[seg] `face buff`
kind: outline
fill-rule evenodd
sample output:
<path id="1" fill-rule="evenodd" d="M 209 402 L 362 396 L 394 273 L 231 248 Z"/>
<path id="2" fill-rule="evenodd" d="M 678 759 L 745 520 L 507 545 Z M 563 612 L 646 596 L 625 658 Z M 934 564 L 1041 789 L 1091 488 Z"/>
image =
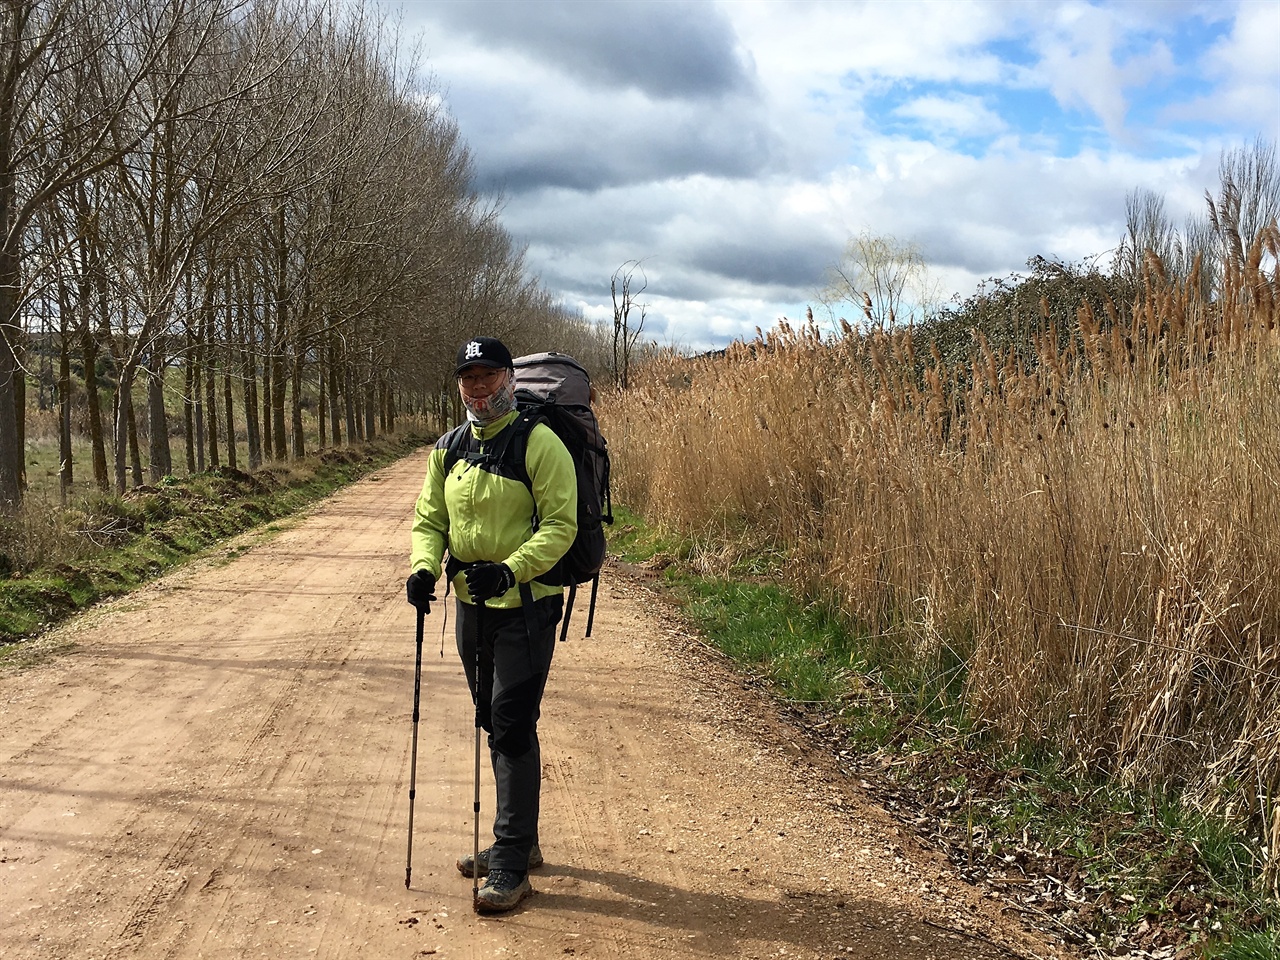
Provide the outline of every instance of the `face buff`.
<path id="1" fill-rule="evenodd" d="M 502 385 L 489 396 L 482 398 L 470 398 L 464 395 L 462 398 L 467 411 L 468 419 L 481 424 L 488 424 L 498 419 L 515 408 L 514 380 L 508 368 Z"/>

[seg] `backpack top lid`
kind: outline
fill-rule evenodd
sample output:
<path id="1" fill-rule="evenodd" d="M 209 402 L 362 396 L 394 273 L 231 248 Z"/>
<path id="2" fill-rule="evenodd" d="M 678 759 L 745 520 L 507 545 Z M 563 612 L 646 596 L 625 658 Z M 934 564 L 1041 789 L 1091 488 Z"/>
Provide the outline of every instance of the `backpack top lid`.
<path id="1" fill-rule="evenodd" d="M 561 405 L 589 406 L 591 386 L 589 376 L 585 368 L 570 356 L 555 352 L 545 352 L 515 358 L 513 362 L 516 389 L 527 391 L 542 399 L 553 401 Z"/>

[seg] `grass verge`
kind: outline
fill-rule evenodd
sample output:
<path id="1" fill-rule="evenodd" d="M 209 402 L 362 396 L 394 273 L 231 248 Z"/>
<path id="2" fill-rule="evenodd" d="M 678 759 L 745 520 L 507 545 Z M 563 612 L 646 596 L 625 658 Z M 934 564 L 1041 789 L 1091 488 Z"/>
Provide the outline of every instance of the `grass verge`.
<path id="1" fill-rule="evenodd" d="M 863 780 L 891 812 L 947 853 L 964 878 L 995 891 L 1034 924 L 1081 947 L 1111 956 L 1251 960 L 1280 957 L 1280 904 L 1261 893 L 1262 843 L 1239 825 L 1199 813 L 1172 796 L 1135 790 L 1064 768 L 1061 758 L 1026 750 L 1008 755 L 970 726 L 954 693 L 956 671 L 943 664 L 938 679 L 900 673 L 878 656 L 884 645 L 864 636 L 829 609 L 797 599 L 755 562 L 729 563 L 725 576 L 706 576 L 703 545 L 663 535 L 630 512 L 615 506 L 617 521 L 610 534 L 610 551 L 628 562 L 662 570 L 662 582 L 700 632 L 746 672 L 763 681 L 798 716 L 816 740 L 836 754 L 846 772 Z"/>
<path id="2" fill-rule="evenodd" d="M 224 467 L 131 490 L 121 497 L 96 494 L 61 517 L 77 544 L 57 552 L 70 559 L 12 570 L 0 582 L 0 660 L 16 664 L 22 656 L 22 642 L 101 600 L 126 593 L 228 538 L 292 514 L 404 455 L 424 442 L 422 437 L 380 439 L 357 446 L 331 449 L 299 461 L 271 465 L 250 473 Z M 10 530 L 0 529 L 0 544 L 15 544 L 24 534 L 20 519 L 9 519 Z"/>

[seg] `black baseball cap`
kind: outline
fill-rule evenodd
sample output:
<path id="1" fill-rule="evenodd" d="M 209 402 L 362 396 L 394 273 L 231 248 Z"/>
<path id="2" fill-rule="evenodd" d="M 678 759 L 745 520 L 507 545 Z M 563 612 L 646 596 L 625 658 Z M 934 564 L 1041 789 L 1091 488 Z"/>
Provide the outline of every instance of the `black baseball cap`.
<path id="1" fill-rule="evenodd" d="M 508 368 L 513 366 L 512 356 L 507 347 L 498 339 L 487 337 L 475 337 L 462 345 L 458 350 L 455 375 L 460 375 L 465 368 L 476 365 L 494 368 Z"/>

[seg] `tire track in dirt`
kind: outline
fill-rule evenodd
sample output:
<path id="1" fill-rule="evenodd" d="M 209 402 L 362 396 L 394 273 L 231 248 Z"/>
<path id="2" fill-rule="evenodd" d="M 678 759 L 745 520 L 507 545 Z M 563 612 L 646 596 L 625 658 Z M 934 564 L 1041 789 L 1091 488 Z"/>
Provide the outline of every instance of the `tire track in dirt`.
<path id="1" fill-rule="evenodd" d="M 409 957 L 831 957 L 955 960 L 1068 956 L 1000 917 L 998 906 L 959 883 L 942 859 L 918 848 L 821 759 L 804 755 L 787 723 L 669 619 L 647 588 L 610 572 L 602 586 L 594 639 L 558 644 L 541 727 L 545 776 L 542 841 L 548 864 L 532 876 L 538 894 L 510 916 L 478 919 L 470 910 L 471 883 L 456 872 L 452 860 L 471 845 L 473 711 L 450 635 L 439 653 L 444 603 L 432 610 L 425 633 L 412 890 L 403 887 L 413 667 L 413 613 L 401 599 L 410 515 L 426 460 L 421 453 L 334 497 L 295 525 L 224 562 L 203 562 L 84 618 L 64 632 L 79 644 L 74 653 L 0 681 L 0 845 L 0 959 L 17 960 L 80 958 Z M 483 763 L 483 818 L 492 817 L 491 772 Z"/>
<path id="2" fill-rule="evenodd" d="M 271 792 L 289 769 L 287 753 L 277 765 L 262 765 L 258 761 L 266 744 L 275 737 L 296 705 L 309 673 L 315 671 L 309 664 L 324 664 L 328 658 L 322 644 L 312 644 L 305 652 L 304 662 L 287 673 L 272 696 L 265 698 L 266 706 L 261 715 L 247 725 L 249 733 L 230 742 L 237 745 L 214 776 L 206 776 L 207 764 L 194 773 L 195 781 L 184 790 L 182 799 L 187 823 L 182 839 L 161 857 L 147 891 L 135 901 L 132 914 L 125 922 L 117 940 L 128 941 L 143 937 L 147 926 L 153 922 L 167 903 L 182 895 L 187 888 L 197 860 L 197 845 L 202 848 L 205 858 L 217 858 L 219 849 L 227 846 L 228 838 L 217 835 L 214 828 L 226 819 L 221 809 L 227 798 L 236 795 Z M 257 829 L 260 815 L 252 809 L 239 824 L 238 833 L 242 837 Z M 328 631 L 321 631 L 316 636 L 330 635 Z M 208 881 L 198 889 L 208 889 Z M 220 873 L 215 867 L 210 876 Z"/>
<path id="3" fill-rule="evenodd" d="M 372 662 L 360 649 L 347 646 L 347 639 L 367 616 L 350 613 L 345 606 L 320 605 L 325 612 L 310 621 L 307 635 L 317 638 L 254 733 L 231 772 L 242 781 L 235 792 L 276 797 L 274 807 L 252 806 L 241 818 L 235 835 L 222 845 L 218 859 L 244 865 L 240 871 L 213 873 L 218 878 L 212 904 L 192 904 L 199 919 L 193 939 L 201 948 L 228 950 L 228 931 L 237 931 L 247 901 L 257 897 L 257 887 L 245 879 L 260 875 L 276 883 L 288 877 L 290 861 L 323 854 L 318 874 L 342 873 L 352 857 L 343 851 L 346 815 L 323 814 L 323 803 L 313 802 L 311 792 L 297 786 L 320 776 L 341 791 L 333 801 L 339 811 L 353 806 L 363 788 L 350 770 L 334 771 L 326 764 L 327 738 L 336 732 L 343 737 L 347 728 L 361 729 L 360 722 L 348 722 L 352 697 L 333 694 L 360 676 L 353 664 Z M 272 761 L 262 765 L 257 778 L 242 774 L 262 752 Z M 313 835 L 305 842 L 294 821 L 299 818 L 311 825 Z M 333 544 L 332 560 L 348 561 L 350 551 Z M 279 917 L 260 918 L 260 922 L 277 926 L 285 921 Z M 318 911 L 304 902 L 301 916 L 315 916 Z M 272 751 L 282 739 L 287 742 L 278 754 Z M 185 955 L 180 944 L 169 955 Z M 336 866 L 327 862 L 334 855 L 340 858 Z M 279 856 L 282 842 L 289 857 Z M 207 900 L 211 884 L 201 889 Z M 333 637 L 344 638 L 339 644 L 329 642 Z"/>

